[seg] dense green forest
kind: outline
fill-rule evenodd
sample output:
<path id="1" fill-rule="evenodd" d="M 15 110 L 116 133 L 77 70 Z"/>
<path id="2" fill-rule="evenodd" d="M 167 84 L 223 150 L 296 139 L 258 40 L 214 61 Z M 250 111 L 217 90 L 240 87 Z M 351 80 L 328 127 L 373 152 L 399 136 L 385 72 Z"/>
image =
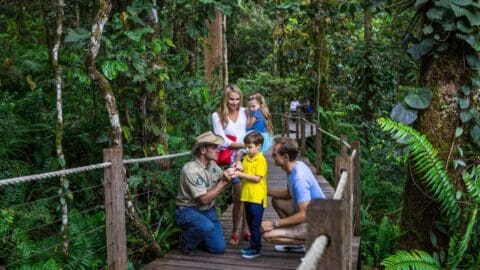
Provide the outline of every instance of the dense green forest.
<path id="1" fill-rule="evenodd" d="M 362 269 L 480 269 L 480 230 L 478 212 L 480 201 L 480 0 L 277 0 L 273 1 L 223 0 L 116 0 L 32 1 L 0 0 L 0 169 L 2 179 L 101 163 L 103 149 L 120 144 L 125 159 L 188 152 L 196 135 L 211 129 L 210 116 L 218 104 L 222 87 L 227 81 L 238 85 L 245 94 L 258 92 L 264 95 L 273 114 L 284 112 L 293 98 L 313 101 L 315 112 L 313 118 L 332 134 L 345 134 L 351 141 L 358 140 L 361 146 L 361 253 Z M 0 269 L 102 269 L 106 267 L 105 221 L 102 169 L 89 172 L 13 185 L 0 186 Z M 127 166 L 128 199 L 137 210 L 127 209 L 128 268 L 136 269 L 178 244 L 178 231 L 173 222 L 174 200 L 180 168 L 188 156 L 169 160 Z M 323 143 L 324 152 L 323 175 L 332 181 L 334 160 L 339 144 L 327 137 Z M 229 201 L 229 194 L 219 199 L 219 212 Z M 220 33 L 220 43 L 212 42 L 211 33 Z"/>

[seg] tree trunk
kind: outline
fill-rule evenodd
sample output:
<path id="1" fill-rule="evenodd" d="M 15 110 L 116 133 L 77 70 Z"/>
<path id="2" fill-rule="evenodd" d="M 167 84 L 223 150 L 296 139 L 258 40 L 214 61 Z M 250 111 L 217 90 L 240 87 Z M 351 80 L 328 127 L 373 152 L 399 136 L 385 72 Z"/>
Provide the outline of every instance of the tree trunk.
<path id="1" fill-rule="evenodd" d="M 284 36 L 283 21 L 281 12 L 279 8 L 275 8 L 275 27 L 273 35 L 274 37 L 274 56 L 275 54 L 274 72 L 281 77 L 285 77 L 286 73 L 285 67 L 284 48 Z M 279 6 L 282 2 L 279 0 L 275 1 L 276 6 Z"/>
<path id="2" fill-rule="evenodd" d="M 217 91 L 223 89 L 228 84 L 228 80 L 226 66 L 226 39 L 224 36 L 226 17 L 218 10 L 215 11 L 216 17 L 213 22 L 207 22 L 208 34 L 206 38 L 204 53 L 205 69 L 205 79 L 210 89 L 212 96 L 214 96 Z"/>
<path id="3" fill-rule="evenodd" d="M 100 6 L 96 17 L 92 26 L 92 37 L 90 41 L 89 51 L 87 61 L 87 67 L 89 75 L 99 88 L 102 91 L 111 125 L 112 129 L 111 138 L 112 136 L 113 146 L 118 146 L 122 149 L 122 133 L 119 114 L 116 103 L 114 94 L 110 83 L 100 71 L 96 67 L 96 59 L 101 43 L 101 37 L 111 9 L 111 4 L 109 0 L 100 0 Z"/>
<path id="4" fill-rule="evenodd" d="M 313 27 L 314 61 L 313 75 L 316 81 L 315 92 L 315 101 L 314 103 L 315 107 L 320 106 L 327 109 L 331 108 L 329 85 L 328 87 L 329 69 L 329 58 L 328 45 L 326 37 L 326 31 L 327 25 L 325 21 L 325 15 L 323 17 L 321 13 L 328 14 L 328 8 L 332 0 L 317 0 L 312 2 L 316 11 L 315 16 L 311 18 Z"/>
<path id="5" fill-rule="evenodd" d="M 372 81 L 372 73 L 370 57 L 372 55 L 371 42 L 371 36 L 372 24 L 371 26 L 372 15 L 370 6 L 371 4 L 371 0 L 365 0 L 364 5 L 365 5 L 364 16 L 364 41 L 365 47 L 364 58 L 365 64 L 362 76 L 363 76 L 361 86 L 364 94 L 363 97 L 363 112 L 364 120 L 368 122 L 373 122 L 373 113 L 374 107 L 373 101 L 375 93 L 372 90 L 370 85 Z M 364 135 L 365 143 L 367 146 L 369 145 L 368 126 L 364 124 Z"/>
<path id="6" fill-rule="evenodd" d="M 55 142 L 56 146 L 56 153 L 61 169 L 66 169 L 66 163 L 63 151 L 62 142 L 63 132 L 62 85 L 62 71 L 58 61 L 60 45 L 61 45 L 61 40 L 63 29 L 64 14 L 63 9 L 64 4 L 63 0 L 57 0 L 56 3 L 57 8 L 56 21 L 56 30 L 54 36 L 54 41 L 51 53 L 51 63 L 55 73 L 56 104 L 57 115 L 56 130 L 56 138 Z M 67 195 L 69 183 L 66 176 L 60 176 L 60 186 L 59 190 L 62 216 L 62 223 L 61 227 L 63 243 L 63 252 L 65 256 L 68 256 L 69 245 L 68 236 L 68 214 Z"/>
<path id="7" fill-rule="evenodd" d="M 450 149 L 456 149 L 459 144 L 467 140 L 463 134 L 460 138 L 454 139 L 455 129 L 460 125 L 459 116 L 460 112 L 458 104 L 458 98 L 461 92 L 461 86 L 469 83 L 470 73 L 465 66 L 463 52 L 460 44 L 451 44 L 450 49 L 443 54 L 436 57 L 429 56 L 422 59 L 420 80 L 422 86 L 430 88 L 434 94 L 431 105 L 419 114 L 418 118 L 414 125 L 415 129 L 424 134 L 438 151 L 438 158 L 445 162 L 447 169 L 451 169 L 451 162 L 455 157 L 457 152 Z M 400 240 L 401 247 L 405 249 L 420 249 L 430 251 L 434 250 L 430 240 L 430 233 L 433 232 L 437 237 L 439 249 L 448 250 L 448 235 L 442 234 L 436 227 L 434 223 L 443 217 L 439 210 L 439 206 L 432 198 L 428 189 L 423 183 L 422 179 L 423 175 L 416 173 L 411 161 L 408 169 L 409 175 L 406 182 L 401 219 L 401 229 L 403 233 Z M 461 179 L 461 170 L 449 170 L 449 175 L 455 190 L 465 190 Z"/>

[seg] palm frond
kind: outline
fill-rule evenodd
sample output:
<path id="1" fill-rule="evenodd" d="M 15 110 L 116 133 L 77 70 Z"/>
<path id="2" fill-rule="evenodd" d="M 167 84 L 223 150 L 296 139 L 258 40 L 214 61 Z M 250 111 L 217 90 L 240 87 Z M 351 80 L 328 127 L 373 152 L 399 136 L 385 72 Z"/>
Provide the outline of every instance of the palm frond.
<path id="1" fill-rule="evenodd" d="M 386 270 L 438 270 L 442 268 L 439 261 L 427 253 L 423 251 L 418 250 L 406 251 L 402 250 L 389 257 L 382 261 L 381 265 L 385 267 Z"/>
<path id="2" fill-rule="evenodd" d="M 426 186 L 433 194 L 433 195 L 440 204 L 441 209 L 448 218 L 452 225 L 456 224 L 460 215 L 460 210 L 450 178 L 444 169 L 444 164 L 437 156 L 437 151 L 430 143 L 426 137 L 414 129 L 406 125 L 384 118 L 379 118 L 377 121 L 381 128 L 385 131 L 393 134 L 395 138 L 404 140 L 409 148 L 412 159 L 418 172 L 424 174 L 423 180 Z"/>

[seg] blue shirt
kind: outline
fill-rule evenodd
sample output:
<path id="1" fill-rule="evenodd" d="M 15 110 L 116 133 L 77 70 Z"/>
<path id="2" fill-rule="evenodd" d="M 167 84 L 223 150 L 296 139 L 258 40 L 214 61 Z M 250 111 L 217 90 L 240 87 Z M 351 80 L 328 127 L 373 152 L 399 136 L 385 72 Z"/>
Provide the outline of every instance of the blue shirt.
<path id="1" fill-rule="evenodd" d="M 293 201 L 294 205 L 295 211 L 298 211 L 298 205 L 302 203 L 307 202 L 314 199 L 325 199 L 326 197 L 319 185 L 315 177 L 311 171 L 306 164 L 301 161 L 297 161 L 293 169 L 287 176 L 287 181 L 288 189 Z"/>
<path id="2" fill-rule="evenodd" d="M 251 112 L 252 116 L 256 118 L 256 120 L 252 127 L 247 129 L 247 131 L 253 130 L 258 132 L 263 133 L 267 132 L 267 129 L 263 113 L 259 110 L 255 111 L 253 111 Z"/>

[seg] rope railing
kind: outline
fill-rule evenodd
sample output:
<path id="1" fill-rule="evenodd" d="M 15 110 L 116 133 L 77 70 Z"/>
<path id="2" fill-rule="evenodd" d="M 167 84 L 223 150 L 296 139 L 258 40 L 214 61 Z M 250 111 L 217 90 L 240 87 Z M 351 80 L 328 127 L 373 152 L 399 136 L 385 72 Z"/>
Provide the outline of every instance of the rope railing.
<path id="1" fill-rule="evenodd" d="M 320 131 L 320 132 L 329 136 L 335 140 L 341 142 L 350 149 L 352 146 L 348 143 L 344 141 L 341 140 L 341 138 L 325 130 L 320 127 L 317 127 L 316 130 Z M 281 113 L 280 115 L 283 117 L 292 119 L 301 120 L 308 124 L 316 126 L 316 123 L 312 122 L 307 119 L 303 117 L 297 116 L 293 116 L 286 114 Z"/>
<path id="2" fill-rule="evenodd" d="M 98 169 L 107 168 L 105 167 L 111 166 L 111 162 L 102 162 L 104 163 L 94 164 L 86 166 L 74 168 L 61 170 L 33 175 L 16 177 L 15 178 L 11 178 L 0 180 L 0 186 L 11 185 L 23 183 L 32 181 L 37 180 L 64 176 L 77 173 L 90 171 Z"/>
<path id="3" fill-rule="evenodd" d="M 309 250 L 304 257 L 300 266 L 296 269 L 301 270 L 315 270 L 317 265 L 317 262 L 321 259 L 322 255 L 323 255 L 328 243 L 328 237 L 325 235 L 319 235 L 315 240 L 311 246 Z"/>
<path id="4" fill-rule="evenodd" d="M 348 173 L 347 171 L 343 171 L 341 175 L 340 180 L 333 196 L 334 201 L 335 200 L 339 200 L 342 199 L 343 194 L 347 183 L 348 177 Z"/>
<path id="5" fill-rule="evenodd" d="M 13 185 L 32 181 L 64 176 L 79 173 L 91 171 L 104 168 L 111 166 L 111 162 L 102 162 L 104 163 L 95 164 L 74 168 L 61 170 L 50 172 L 37 174 L 33 175 L 10 178 L 0 180 L 0 186 Z M 127 159 L 123 160 L 123 164 L 141 163 L 153 161 L 178 157 L 190 155 L 190 152 L 184 152 L 180 153 L 167 155 L 143 158 L 131 159 Z"/>

